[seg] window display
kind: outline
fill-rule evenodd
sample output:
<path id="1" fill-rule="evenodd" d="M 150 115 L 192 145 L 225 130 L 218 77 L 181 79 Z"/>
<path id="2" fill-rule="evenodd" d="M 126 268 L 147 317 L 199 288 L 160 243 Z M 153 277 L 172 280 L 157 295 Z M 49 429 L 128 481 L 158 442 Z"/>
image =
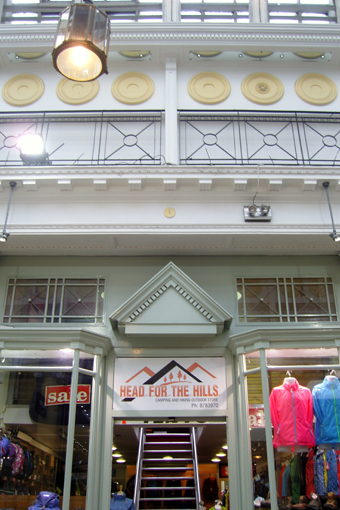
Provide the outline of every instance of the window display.
<path id="1" fill-rule="evenodd" d="M 327 509 L 338 510 L 340 501 L 339 495 L 340 475 L 340 383 L 338 378 L 339 372 L 327 367 L 338 366 L 338 349 L 301 349 L 271 350 L 267 349 L 266 354 L 266 365 L 269 387 L 269 408 L 273 433 L 273 442 L 270 446 L 265 440 L 264 428 L 266 416 L 255 422 L 253 418 L 254 390 L 255 386 L 257 395 L 256 407 L 265 406 L 262 393 L 258 391 L 261 372 L 254 373 L 254 366 L 259 366 L 259 352 L 246 355 L 246 367 L 253 372 L 248 377 L 248 397 L 253 469 L 254 506 L 267 507 L 273 499 L 273 494 L 277 493 L 277 506 L 279 510 L 306 509 L 320 510 Z M 274 448 L 274 463 L 275 475 L 271 480 L 277 487 L 271 487 L 269 481 L 268 451 L 269 447 Z M 289 367 L 293 367 L 292 371 L 287 371 Z M 287 372 L 284 378 L 282 372 Z"/>

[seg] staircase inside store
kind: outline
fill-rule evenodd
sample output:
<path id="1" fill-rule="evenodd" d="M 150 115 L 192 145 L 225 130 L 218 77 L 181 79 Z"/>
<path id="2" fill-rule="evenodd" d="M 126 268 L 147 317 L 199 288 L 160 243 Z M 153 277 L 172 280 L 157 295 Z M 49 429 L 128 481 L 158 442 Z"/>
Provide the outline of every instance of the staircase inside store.
<path id="1" fill-rule="evenodd" d="M 179 508 L 186 510 L 198 509 L 200 497 L 195 427 L 181 428 L 170 428 L 140 429 L 140 454 L 137 463 L 137 481 L 135 493 L 136 510 L 144 508 L 152 508 L 158 510 L 174 510 Z"/>

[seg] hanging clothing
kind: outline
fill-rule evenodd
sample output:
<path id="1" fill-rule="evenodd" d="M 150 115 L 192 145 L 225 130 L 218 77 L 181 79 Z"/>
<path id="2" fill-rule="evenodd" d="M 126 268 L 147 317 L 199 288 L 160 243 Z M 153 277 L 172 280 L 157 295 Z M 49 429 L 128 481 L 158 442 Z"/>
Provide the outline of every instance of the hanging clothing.
<path id="1" fill-rule="evenodd" d="M 314 483 L 314 459 L 315 453 L 313 449 L 311 449 L 308 454 L 308 458 L 306 466 L 305 474 L 306 480 L 306 494 L 308 498 L 310 498 L 310 494 L 316 492 L 316 491 Z"/>
<path id="2" fill-rule="evenodd" d="M 339 496 L 339 484 L 337 474 L 337 453 L 333 450 L 328 450 L 325 452 L 326 456 L 326 462 L 325 466 L 327 473 L 327 493 L 332 492 Z"/>
<path id="3" fill-rule="evenodd" d="M 295 455 L 290 461 L 290 472 L 292 487 L 292 500 L 293 504 L 295 504 L 299 502 L 299 500 L 301 493 L 300 479 L 301 467 L 301 459 L 300 455 Z"/>
<path id="4" fill-rule="evenodd" d="M 315 419 L 315 436 L 316 444 L 329 444 L 340 443 L 340 384 L 338 379 L 335 379 L 329 382 L 326 377 L 323 382 L 314 386 L 312 392 Z"/>
<path id="5" fill-rule="evenodd" d="M 282 487 L 283 475 L 286 468 L 287 467 L 286 464 L 284 464 L 281 469 L 280 473 L 279 484 L 279 497 L 283 498 L 282 497 Z"/>
<path id="6" fill-rule="evenodd" d="M 273 388 L 269 399 L 271 418 L 274 429 L 274 438 L 273 443 L 274 447 L 283 446 L 291 446 L 294 451 L 294 445 L 304 445 L 311 447 L 315 445 L 315 441 L 313 427 L 313 402 L 312 395 L 309 389 L 300 385 L 296 379 L 293 384 L 289 384 L 285 379 L 283 385 Z"/>
<path id="7" fill-rule="evenodd" d="M 288 489 L 288 483 L 290 476 L 290 465 L 291 464 L 287 465 L 282 476 L 282 498 L 290 495 L 290 491 Z"/>
<path id="8" fill-rule="evenodd" d="M 315 493 L 321 496 L 326 496 L 327 492 L 325 482 L 325 478 L 324 455 L 324 451 L 320 450 L 322 451 L 318 451 L 314 458 L 314 475 Z"/>

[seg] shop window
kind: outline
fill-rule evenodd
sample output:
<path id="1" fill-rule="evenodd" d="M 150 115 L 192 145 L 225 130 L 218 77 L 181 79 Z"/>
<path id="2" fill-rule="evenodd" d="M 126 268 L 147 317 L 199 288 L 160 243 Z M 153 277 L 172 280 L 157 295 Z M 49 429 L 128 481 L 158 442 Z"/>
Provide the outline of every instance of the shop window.
<path id="1" fill-rule="evenodd" d="M 70 369 L 73 359 L 73 349 L 51 351 L 35 351 L 32 358 L 32 351 L 2 351 L 0 370 L 1 383 L 0 402 L 2 413 L 0 440 L 4 438 L 17 449 L 18 462 L 22 451 L 27 460 L 21 465 L 10 455 L 5 456 L 6 460 L 0 474 L 0 508 L 27 508 L 32 505 L 40 491 L 48 491 L 58 494 L 61 508 L 64 495 L 64 479 L 68 431 L 70 386 L 72 379 Z M 92 377 L 79 373 L 78 380 L 78 391 L 76 409 L 70 499 L 70 510 L 86 507 L 86 498 L 88 463 L 88 454 L 90 438 Z M 93 356 L 86 353 L 80 353 L 79 367 L 93 370 Z M 40 366 L 41 371 L 31 369 Z"/>
<path id="2" fill-rule="evenodd" d="M 44 279 L 9 279 L 4 317 L 4 323 L 103 323 L 104 279 L 99 278 L 87 279 L 48 278 Z"/>
<path id="3" fill-rule="evenodd" d="M 249 374 L 247 378 L 249 425 L 251 444 L 253 487 L 255 506 L 269 506 L 263 500 L 269 500 L 277 495 L 279 507 L 289 508 L 299 503 L 303 509 L 314 500 L 309 508 L 339 508 L 331 505 L 330 493 L 339 494 L 339 485 L 338 468 L 340 456 L 339 426 L 339 403 L 340 388 L 338 379 L 340 371 L 328 368 L 339 364 L 338 348 L 303 349 L 270 349 L 266 350 L 270 416 L 272 424 L 273 441 L 268 444 L 266 440 L 265 427 L 268 418 L 265 414 L 262 393 L 255 405 L 254 398 L 261 388 L 261 373 Z M 245 355 L 245 371 L 260 367 L 260 353 L 256 351 Z M 269 480 L 271 467 L 268 461 L 269 449 L 273 449 L 274 457 L 272 481 L 277 485 L 271 488 Z M 315 395 L 321 385 L 320 401 L 315 404 Z M 326 395 L 322 393 L 328 383 L 329 391 Z M 319 413 L 319 404 L 323 413 L 321 423 Z M 294 368 L 289 373 L 289 366 Z M 329 439 L 330 432 L 334 435 Z M 329 380 L 334 385 L 332 389 Z"/>
<path id="4" fill-rule="evenodd" d="M 335 303 L 332 280 L 331 278 L 317 277 L 319 278 L 237 278 L 237 292 L 239 321 L 243 323 L 269 322 L 273 323 L 329 321 L 338 321 Z"/>

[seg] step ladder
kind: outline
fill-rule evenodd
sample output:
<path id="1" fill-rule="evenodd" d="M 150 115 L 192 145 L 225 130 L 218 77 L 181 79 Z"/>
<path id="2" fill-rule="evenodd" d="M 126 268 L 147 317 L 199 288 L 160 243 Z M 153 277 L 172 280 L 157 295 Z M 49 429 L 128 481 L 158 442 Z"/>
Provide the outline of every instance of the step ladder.
<path id="1" fill-rule="evenodd" d="M 134 497 L 136 510 L 152 506 L 156 510 L 174 510 L 180 508 L 186 510 L 198 510 L 202 508 L 200 500 L 200 487 L 199 483 L 195 427 L 172 427 L 147 429 L 142 427 L 139 431 L 139 450 L 136 469 L 136 479 Z"/>

